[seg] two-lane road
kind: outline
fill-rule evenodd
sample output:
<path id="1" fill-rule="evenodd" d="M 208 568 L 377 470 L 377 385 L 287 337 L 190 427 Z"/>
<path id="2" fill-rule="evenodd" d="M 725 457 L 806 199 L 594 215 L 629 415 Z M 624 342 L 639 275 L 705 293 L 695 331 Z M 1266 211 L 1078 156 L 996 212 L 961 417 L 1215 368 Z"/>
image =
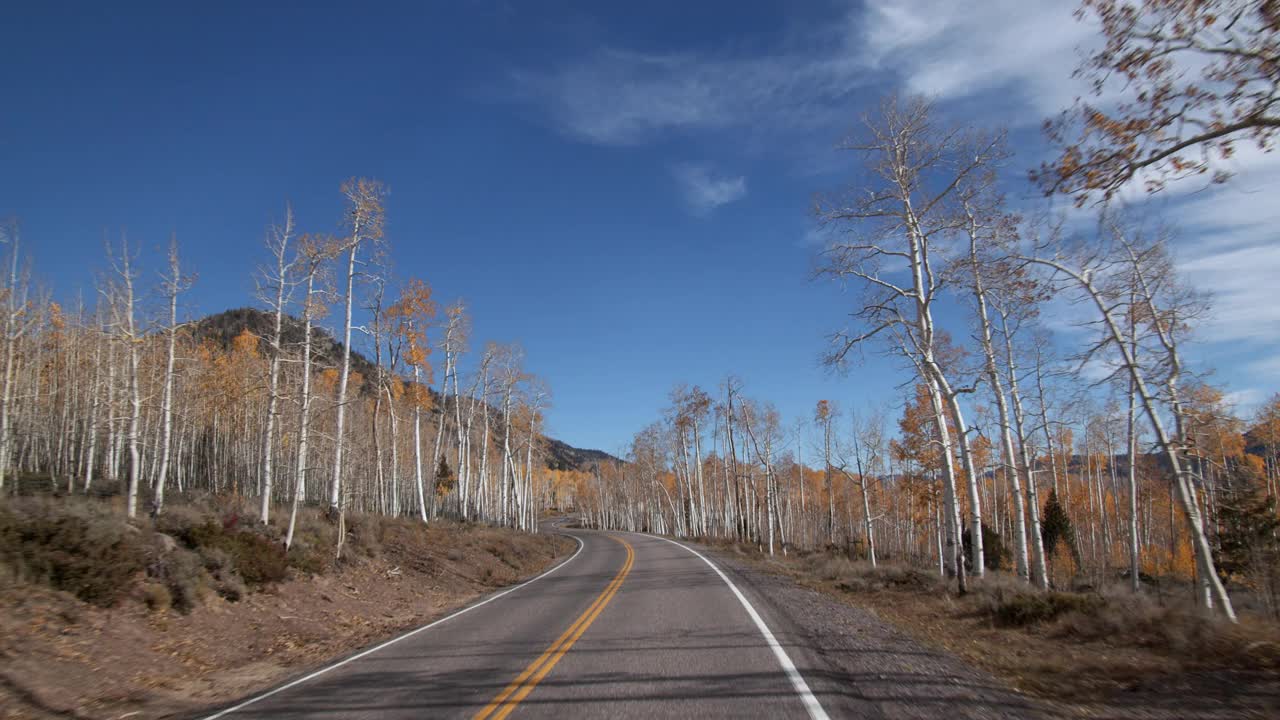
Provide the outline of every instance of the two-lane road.
<path id="1" fill-rule="evenodd" d="M 526 584 L 499 593 L 431 625 L 209 717 L 293 719 L 339 718 L 536 717 L 747 717 L 798 718 L 826 716 L 806 682 L 806 664 L 815 659 L 774 627 L 761 604 L 691 549 L 660 538 L 634 534 L 567 530 L 581 544 L 577 552 L 561 565 Z"/>

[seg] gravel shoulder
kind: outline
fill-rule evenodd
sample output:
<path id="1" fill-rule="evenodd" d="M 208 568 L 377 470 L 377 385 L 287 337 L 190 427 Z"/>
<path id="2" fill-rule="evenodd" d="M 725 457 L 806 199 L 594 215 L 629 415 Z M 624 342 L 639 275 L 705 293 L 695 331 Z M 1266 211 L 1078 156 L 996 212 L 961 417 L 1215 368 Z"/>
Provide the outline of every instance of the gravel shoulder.
<path id="1" fill-rule="evenodd" d="M 1222 720 L 1276 717 L 1280 702 L 1280 675 L 1267 666 L 1193 669 L 1154 665 L 1144 649 L 1068 642 L 1048 635 L 994 628 L 943 593 L 914 592 L 852 593 L 798 576 L 786 564 L 723 547 L 703 547 L 765 617 L 832 717 L 903 718 L 1084 718 Z M 1098 675 L 1111 675 L 1112 682 L 1099 682 Z"/>
<path id="2" fill-rule="evenodd" d="M 709 549 L 709 554 L 755 605 L 798 667 L 831 717 L 861 717 L 888 720 L 938 718 L 1050 718 L 1062 716 L 1047 705 L 1024 696 L 996 677 L 977 669 L 956 656 L 920 642 L 866 608 L 854 606 L 794 582 L 754 561 L 719 549 Z"/>

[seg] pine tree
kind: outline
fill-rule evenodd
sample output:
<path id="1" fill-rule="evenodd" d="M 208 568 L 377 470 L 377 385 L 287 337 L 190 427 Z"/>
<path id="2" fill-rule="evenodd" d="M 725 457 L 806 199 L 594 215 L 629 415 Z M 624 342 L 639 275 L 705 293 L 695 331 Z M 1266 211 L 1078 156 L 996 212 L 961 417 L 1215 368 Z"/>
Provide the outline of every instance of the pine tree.
<path id="1" fill-rule="evenodd" d="M 436 489 L 438 494 L 445 495 L 452 491 L 455 485 L 455 477 L 448 463 L 446 456 L 442 454 L 439 459 L 435 474 L 436 480 Z"/>
<path id="2" fill-rule="evenodd" d="M 1080 562 L 1073 525 L 1064 507 L 1060 502 L 1055 489 L 1050 489 L 1050 493 L 1044 508 L 1042 526 L 1042 538 L 1046 557 L 1052 557 L 1057 545 L 1060 541 L 1064 543 L 1078 566 Z"/>

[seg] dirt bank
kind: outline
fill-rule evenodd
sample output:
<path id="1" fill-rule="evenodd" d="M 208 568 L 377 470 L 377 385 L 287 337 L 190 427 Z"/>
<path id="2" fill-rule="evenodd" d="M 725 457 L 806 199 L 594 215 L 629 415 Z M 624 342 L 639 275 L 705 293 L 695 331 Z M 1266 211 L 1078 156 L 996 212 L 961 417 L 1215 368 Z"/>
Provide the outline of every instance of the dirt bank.
<path id="1" fill-rule="evenodd" d="M 286 579 L 230 592 L 203 591 L 186 612 L 172 607 L 167 595 L 141 572 L 122 597 L 103 608 L 41 578 L 24 578 L 11 571 L 0 592 L 0 718 L 78 717 L 101 718 L 181 716 L 262 688 L 435 618 L 480 596 L 543 571 L 575 547 L 570 539 L 556 535 L 528 535 L 508 530 L 440 521 L 427 530 L 407 520 L 369 520 L 361 527 L 367 536 L 378 535 L 376 550 L 366 537 L 364 550 L 312 573 L 289 568 Z"/>

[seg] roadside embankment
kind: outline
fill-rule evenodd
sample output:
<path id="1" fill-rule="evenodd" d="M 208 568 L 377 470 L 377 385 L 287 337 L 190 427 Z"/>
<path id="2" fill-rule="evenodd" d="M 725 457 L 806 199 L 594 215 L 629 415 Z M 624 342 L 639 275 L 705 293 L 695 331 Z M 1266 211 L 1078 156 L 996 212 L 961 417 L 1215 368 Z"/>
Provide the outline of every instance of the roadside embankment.
<path id="1" fill-rule="evenodd" d="M 181 715 L 258 690 L 442 615 L 489 592 L 541 572 L 574 549 L 573 541 L 561 535 L 532 535 L 500 528 L 441 520 L 426 528 L 414 519 L 348 515 L 342 556 L 336 556 L 337 526 L 310 508 L 301 514 L 293 548 L 284 552 L 281 523 L 261 524 L 242 502 L 213 498 L 170 506 L 161 517 L 126 523 L 118 499 L 29 497 L 5 499 L 0 509 L 0 718 L 107 718 Z"/>

